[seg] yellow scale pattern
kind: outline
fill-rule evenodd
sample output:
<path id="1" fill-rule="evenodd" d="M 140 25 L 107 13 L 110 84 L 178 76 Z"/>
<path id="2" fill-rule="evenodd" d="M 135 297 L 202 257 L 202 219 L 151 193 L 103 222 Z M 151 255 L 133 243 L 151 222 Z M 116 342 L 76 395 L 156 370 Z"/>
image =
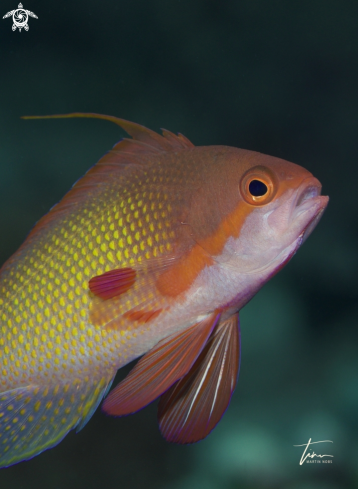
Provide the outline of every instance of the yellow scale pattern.
<path id="1" fill-rule="evenodd" d="M 139 331 L 123 319 L 121 328 L 109 331 L 89 323 L 89 311 L 92 298 L 87 284 L 90 278 L 115 268 L 134 265 L 171 251 L 174 238 L 173 223 L 173 207 L 182 183 L 194 178 L 189 166 L 185 169 L 163 164 L 160 160 L 145 170 L 131 172 L 124 182 L 109 176 L 104 185 L 88 188 L 85 199 L 62 214 L 30 237 L 20 249 L 4 266 L 0 278 L 0 386 L 3 393 L 0 397 L 0 466 L 32 455 L 57 443 L 71 428 L 88 419 L 97 405 L 118 368 L 131 360 L 131 347 Z M 139 304 L 138 298 L 127 293 L 124 305 L 126 311 Z M 171 191 L 165 188 L 170 183 Z"/>

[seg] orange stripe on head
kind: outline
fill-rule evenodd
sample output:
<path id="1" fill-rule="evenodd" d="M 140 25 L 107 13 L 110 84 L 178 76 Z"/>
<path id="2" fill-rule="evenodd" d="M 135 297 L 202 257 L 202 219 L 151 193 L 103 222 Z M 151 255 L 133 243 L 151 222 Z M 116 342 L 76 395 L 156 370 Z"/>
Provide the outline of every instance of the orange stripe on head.
<path id="1" fill-rule="evenodd" d="M 291 178 L 281 181 L 279 186 L 275 172 L 265 165 L 256 165 L 248 169 L 241 178 L 238 189 L 235 182 L 235 192 L 230 194 L 232 199 L 240 190 L 241 198 L 233 210 L 228 212 L 210 235 L 200 236 L 200 232 L 206 231 L 210 226 L 215 225 L 215 219 L 210 219 L 212 212 L 218 220 L 217 204 L 205 198 L 205 193 L 199 194 L 195 209 L 203 209 L 202 214 L 197 210 L 192 226 L 193 238 L 197 243 L 189 252 L 189 253 L 170 269 L 161 274 L 157 282 L 157 289 L 165 296 L 175 297 L 188 290 L 198 275 L 205 267 L 213 264 L 216 256 L 221 254 L 225 245 L 230 237 L 237 238 L 240 234 L 242 227 L 248 216 L 257 207 L 262 207 L 284 193 L 288 188 L 297 186 L 297 181 L 302 179 L 301 171 L 296 179 Z M 250 183 L 257 180 L 265 185 L 268 192 L 261 196 L 255 196 L 250 193 Z M 270 162 L 273 158 L 260 155 L 256 156 L 264 158 Z M 286 166 L 287 162 L 279 163 L 279 167 Z M 304 171 L 304 176 L 309 172 Z M 295 165 L 289 164 L 296 169 Z M 197 229 L 201 227 L 201 231 Z"/>
<path id="2" fill-rule="evenodd" d="M 175 297 L 188 289 L 197 276 L 205 266 L 209 266 L 214 263 L 213 259 L 199 246 L 195 245 L 187 255 L 174 265 L 160 275 L 156 283 L 157 288 L 163 296 Z"/>
<path id="3" fill-rule="evenodd" d="M 226 216 L 218 228 L 212 235 L 205 238 L 193 247 L 187 255 L 183 257 L 180 261 L 164 272 L 159 277 L 156 284 L 157 288 L 162 295 L 166 296 L 175 297 L 188 290 L 194 281 L 203 269 L 215 263 L 213 257 L 219 255 L 222 251 L 229 237 L 238 237 L 242 227 L 247 217 L 254 209 L 253 207 L 242 201 L 241 201 L 234 211 Z"/>

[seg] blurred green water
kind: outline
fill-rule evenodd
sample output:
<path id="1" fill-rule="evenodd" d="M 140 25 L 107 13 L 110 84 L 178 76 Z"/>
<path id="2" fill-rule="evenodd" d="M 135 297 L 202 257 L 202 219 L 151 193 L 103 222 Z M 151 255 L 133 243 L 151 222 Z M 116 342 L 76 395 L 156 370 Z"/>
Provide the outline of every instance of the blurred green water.
<path id="1" fill-rule="evenodd" d="M 0 258 L 2 263 L 21 243 L 32 226 L 122 134 L 116 127 L 101 121 L 20 121 L 19 115 L 92 111 L 117 115 L 158 130 L 160 126 L 183 133 L 196 144 L 227 144 L 259 151 L 288 159 L 308 168 L 323 183 L 323 192 L 332 198 L 321 223 L 290 264 L 271 281 L 241 313 L 242 337 L 242 358 L 240 378 L 233 400 L 219 427 L 204 441 L 194 446 L 170 446 L 162 440 L 157 430 L 155 405 L 125 419 L 111 419 L 98 412 L 79 436 L 72 433 L 57 447 L 30 461 L 0 472 L 0 487 L 47 489 L 112 487 L 198 488 L 242 488 L 329 489 L 358 487 L 358 407 L 357 204 L 358 8 L 357 2 L 303 1 L 184 1 L 83 2 L 54 4 L 31 0 L 23 5 L 37 14 L 39 20 L 31 19 L 29 32 L 12 32 L 9 18 L 0 21 L 1 94 L 0 127 Z M 334 441 L 323 449 L 334 456 L 332 464 L 299 464 L 301 449 L 292 445 L 307 443 L 308 439 Z M 17 6 L 8 0 L 2 3 L 3 14 Z"/>

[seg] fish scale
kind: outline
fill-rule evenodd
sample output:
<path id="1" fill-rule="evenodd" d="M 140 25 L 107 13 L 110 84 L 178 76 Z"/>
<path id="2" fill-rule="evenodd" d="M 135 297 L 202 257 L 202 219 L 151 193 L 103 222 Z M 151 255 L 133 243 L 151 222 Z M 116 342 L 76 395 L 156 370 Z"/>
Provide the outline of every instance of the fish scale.
<path id="1" fill-rule="evenodd" d="M 12 451 L 22 454 L 22 457 L 27 458 L 40 451 L 59 442 L 71 428 L 77 427 L 77 431 L 83 427 L 96 408 L 108 386 L 110 379 L 100 378 L 93 389 L 93 382 L 87 377 L 80 379 L 75 379 L 70 383 L 64 383 L 54 386 L 31 386 L 15 389 L 0 396 L 0 448 L 1 460 L 9 464 L 17 460 L 18 455 L 12 455 Z M 81 395 L 78 395 L 79 386 L 81 386 Z"/>
<path id="2" fill-rule="evenodd" d="M 121 319 L 122 329 L 107 331 L 104 327 L 92 325 L 88 320 L 91 297 L 88 286 L 89 279 L 111 269 L 139 263 L 145 258 L 157 257 L 171 250 L 170 240 L 174 238 L 171 200 L 177 195 L 158 189 L 158 184 L 165 180 L 180 184 L 177 167 L 162 168 L 159 161 L 144 171 L 136 172 L 124 188 L 111 178 L 98 197 L 98 188 L 89 189 L 86 200 L 70 214 L 50 223 L 49 227 L 40 227 L 39 232 L 32 232 L 22 247 L 4 265 L 0 278 L 0 313 L 2 334 L 0 340 L 1 384 L 5 391 L 23 386 L 44 382 L 57 386 L 69 379 L 74 379 L 82 385 L 84 378 L 94 378 L 93 384 L 104 375 L 108 384 L 121 364 L 132 359 L 130 342 L 137 334 L 128 320 Z M 82 410 L 78 407 L 61 431 L 60 438 L 84 417 Z M 51 430 L 43 429 L 41 436 L 52 441 L 43 441 L 44 447 L 57 443 L 59 438 L 51 438 L 56 429 L 56 422 Z M 121 314 L 138 303 L 138 297 L 131 292 L 122 306 Z M 31 425 L 37 427 L 46 425 L 46 420 L 35 415 Z M 0 440 L 0 459 L 10 464 L 1 448 L 10 446 Z M 36 403 L 28 405 L 27 412 Z M 7 429 L 0 425 L 0 432 Z M 29 430 L 31 423 L 28 419 L 27 424 Z M 0 414 L 4 412 L 0 403 Z"/>
<path id="3" fill-rule="evenodd" d="M 130 192 L 125 189 L 109 189 L 104 195 L 104 205 L 94 204 L 88 208 L 76 209 L 77 215 L 70 216 L 40 234 L 35 240 L 31 239 L 28 246 L 21 249 L 19 258 L 15 255 L 4 270 L 1 279 L 0 315 L 3 335 L 0 339 L 2 364 L 2 385 L 7 389 L 17 377 L 26 382 L 34 376 L 36 366 L 46 376 L 47 372 L 63 370 L 62 377 L 74 373 L 74 365 L 82 361 L 78 354 L 94 357 L 103 365 L 108 364 L 107 355 L 116 351 L 122 345 L 117 341 L 125 341 L 115 332 L 109 335 L 104 328 L 96 328 L 88 324 L 90 296 L 87 280 L 108 270 L 141 261 L 143 257 L 157 256 L 171 245 L 167 240 L 170 233 L 170 205 L 165 203 L 169 198 L 164 193 L 149 191 L 143 185 L 140 192 L 137 187 Z M 17 260 L 16 271 L 11 266 L 13 260 Z"/>

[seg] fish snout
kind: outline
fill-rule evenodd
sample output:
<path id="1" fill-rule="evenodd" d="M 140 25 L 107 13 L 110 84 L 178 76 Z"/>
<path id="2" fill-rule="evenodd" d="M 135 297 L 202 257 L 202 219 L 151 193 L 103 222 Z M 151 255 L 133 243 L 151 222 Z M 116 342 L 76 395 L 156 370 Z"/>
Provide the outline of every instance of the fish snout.
<path id="1" fill-rule="evenodd" d="M 304 203 L 306 201 L 316 197 L 320 196 L 322 185 L 316 178 L 312 177 L 305 180 L 300 186 L 298 190 L 295 205 L 297 207 Z"/>
<path id="2" fill-rule="evenodd" d="M 302 243 L 306 240 L 318 223 L 321 218 L 324 211 L 327 206 L 329 200 L 329 196 L 322 196 L 321 191 L 322 185 L 315 177 L 311 177 L 304 180 L 298 189 L 294 209 L 294 214 L 296 218 L 301 217 L 305 222 L 301 233 Z"/>

